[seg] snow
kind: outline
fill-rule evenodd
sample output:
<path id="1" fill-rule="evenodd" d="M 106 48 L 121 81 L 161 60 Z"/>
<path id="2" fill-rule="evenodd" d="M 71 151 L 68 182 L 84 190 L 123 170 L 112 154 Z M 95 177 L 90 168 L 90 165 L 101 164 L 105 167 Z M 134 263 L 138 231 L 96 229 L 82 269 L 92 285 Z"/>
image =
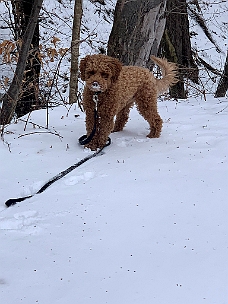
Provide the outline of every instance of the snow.
<path id="1" fill-rule="evenodd" d="M 78 145 L 77 140 L 85 132 L 84 115 L 75 108 L 57 107 L 49 112 L 49 133 L 43 128 L 34 128 L 33 124 L 45 126 L 45 110 L 33 112 L 27 125 L 22 120 L 8 126 L 0 147 L 2 180 L 0 187 L 1 194 L 0 221 L 1 246 L 0 251 L 1 272 L 0 276 L 1 302 L 10 304 L 19 303 L 61 303 L 99 304 L 103 303 L 174 304 L 228 303 L 228 274 L 227 257 L 228 251 L 227 224 L 227 175 L 228 171 L 227 156 L 227 115 L 228 109 L 227 98 L 218 99 L 208 96 L 207 101 L 192 98 L 185 101 L 160 100 L 158 104 L 164 123 L 161 137 L 157 139 L 147 139 L 148 126 L 134 108 L 130 115 L 130 120 L 122 132 L 111 134 L 112 144 L 105 149 L 105 154 L 90 160 L 51 186 L 46 191 L 7 209 L 3 204 L 7 199 L 35 193 L 48 179 L 91 153 Z"/>

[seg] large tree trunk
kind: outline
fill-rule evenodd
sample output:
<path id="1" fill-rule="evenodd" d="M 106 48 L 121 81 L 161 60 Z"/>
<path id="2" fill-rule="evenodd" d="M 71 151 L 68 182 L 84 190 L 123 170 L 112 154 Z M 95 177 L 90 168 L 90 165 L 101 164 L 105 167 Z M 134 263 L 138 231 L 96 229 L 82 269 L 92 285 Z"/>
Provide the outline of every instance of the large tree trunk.
<path id="1" fill-rule="evenodd" d="M 39 78 L 41 67 L 39 47 L 39 21 L 37 21 L 28 56 L 26 64 L 22 86 L 20 92 L 19 97 L 15 111 L 18 117 L 25 115 L 39 106 L 38 91 L 39 93 Z M 34 4 L 34 0 L 26 1 L 28 0 L 11 0 L 12 5 L 15 23 L 15 29 L 14 27 L 16 41 L 22 39 L 27 27 L 32 9 Z"/>
<path id="2" fill-rule="evenodd" d="M 170 61 L 177 63 L 180 67 L 179 72 L 179 77 L 180 81 L 176 85 L 172 87 L 170 91 L 172 97 L 177 98 L 186 98 L 186 94 L 184 86 L 184 77 L 190 78 L 193 82 L 198 83 L 198 69 L 193 59 L 191 49 L 190 35 L 189 30 L 189 23 L 187 9 L 187 5 L 186 0 L 174 0 L 170 1 L 167 1 L 167 6 L 166 25 L 160 48 L 160 54 L 165 57 Z"/>
<path id="3" fill-rule="evenodd" d="M 215 95 L 216 98 L 220 97 L 224 97 L 226 93 L 226 92 L 228 89 L 228 51 L 227 54 L 226 61 L 225 63 L 224 70 L 218 85 Z"/>
<path id="4" fill-rule="evenodd" d="M 37 23 L 40 10 L 42 6 L 43 0 L 34 0 L 34 4 L 32 9 L 27 27 L 22 40 L 22 45 L 20 49 L 18 61 L 15 73 L 11 84 L 9 88 L 7 93 L 3 96 L 3 103 L 0 115 L 0 124 L 3 125 L 10 123 L 15 111 L 21 87 L 29 51 L 31 42 L 34 34 L 35 28 Z"/>
<path id="5" fill-rule="evenodd" d="M 109 38 L 108 47 L 108 55 L 117 58 L 126 65 L 137 65 L 150 68 L 151 66 L 150 55 L 157 55 L 158 49 L 165 25 L 164 13 L 166 5 L 166 0 L 137 0 L 133 1 L 125 0 L 118 0 L 115 8 L 114 21 L 113 27 Z"/>
<path id="6" fill-rule="evenodd" d="M 71 63 L 70 82 L 69 103 L 71 104 L 77 101 L 78 83 L 78 79 L 79 71 L 78 67 L 79 59 L 79 53 L 80 33 L 82 15 L 83 11 L 82 10 L 82 0 L 75 0 L 74 13 L 73 28 L 72 32 L 71 53 Z"/>

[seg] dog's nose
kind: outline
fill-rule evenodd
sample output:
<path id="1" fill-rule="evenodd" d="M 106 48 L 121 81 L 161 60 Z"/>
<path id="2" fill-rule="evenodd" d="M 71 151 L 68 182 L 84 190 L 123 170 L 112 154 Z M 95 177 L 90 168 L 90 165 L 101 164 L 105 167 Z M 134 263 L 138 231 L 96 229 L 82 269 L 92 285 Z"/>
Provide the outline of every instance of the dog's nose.
<path id="1" fill-rule="evenodd" d="M 99 83 L 95 81 L 91 84 L 91 88 L 94 90 L 95 90 L 99 91 L 101 88 Z"/>
<path id="2" fill-rule="evenodd" d="M 98 82 L 93 82 L 92 85 L 94 88 L 99 87 L 100 86 Z"/>

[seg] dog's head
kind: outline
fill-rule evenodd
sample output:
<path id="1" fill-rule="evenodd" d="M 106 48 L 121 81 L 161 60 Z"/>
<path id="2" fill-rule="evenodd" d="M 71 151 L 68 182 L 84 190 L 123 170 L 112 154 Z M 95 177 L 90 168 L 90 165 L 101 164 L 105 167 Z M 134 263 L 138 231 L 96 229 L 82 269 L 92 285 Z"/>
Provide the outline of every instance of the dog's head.
<path id="1" fill-rule="evenodd" d="M 97 54 L 99 55 L 88 55 L 83 59 L 82 59 L 80 63 L 80 67 L 81 79 L 86 82 L 86 86 L 92 91 L 97 92 L 99 91 L 104 92 L 111 87 L 113 83 L 117 81 L 119 75 L 122 68 L 122 65 L 119 60 L 105 55 Z"/>

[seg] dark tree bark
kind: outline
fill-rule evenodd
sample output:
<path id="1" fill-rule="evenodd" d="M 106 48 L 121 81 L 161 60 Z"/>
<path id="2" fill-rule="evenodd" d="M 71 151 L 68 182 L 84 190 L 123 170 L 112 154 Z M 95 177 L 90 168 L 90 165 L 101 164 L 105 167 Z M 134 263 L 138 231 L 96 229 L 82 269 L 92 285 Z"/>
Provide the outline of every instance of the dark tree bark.
<path id="1" fill-rule="evenodd" d="M 135 65 L 144 66 L 150 68 L 151 66 L 150 55 L 157 55 L 158 49 L 165 25 L 164 13 L 166 4 L 166 0 L 137 0 L 133 1 L 125 0 L 118 0 L 116 6 L 115 10 L 113 27 L 109 38 L 108 47 L 108 55 L 117 58 L 126 65 Z"/>
<path id="2" fill-rule="evenodd" d="M 20 92 L 19 97 L 15 111 L 18 117 L 22 116 L 28 113 L 33 110 L 38 106 L 39 102 L 38 98 L 39 84 L 39 78 L 41 66 L 40 58 L 39 53 L 39 21 L 37 21 L 28 56 L 25 69 L 22 86 Z M 29 0 L 31 1 L 23 0 L 11 0 L 12 5 L 15 23 L 15 40 L 20 41 L 23 37 L 27 27 L 32 9 L 34 4 L 35 4 L 36 0 Z"/>
<path id="3" fill-rule="evenodd" d="M 186 77 L 192 80 L 193 82 L 198 83 L 198 69 L 193 59 L 191 49 L 190 35 L 189 30 L 189 23 L 187 9 L 187 5 L 186 0 L 174 0 L 170 1 L 167 1 L 167 6 L 166 25 L 164 33 L 160 47 L 160 54 L 165 57 L 170 61 L 177 63 L 180 67 L 179 72 L 179 77 L 180 81 L 176 85 L 172 87 L 170 91 L 172 97 L 184 99 L 186 96 L 183 79 Z"/>
<path id="4" fill-rule="evenodd" d="M 220 97 L 224 97 L 228 89 L 228 51 L 227 54 L 226 61 L 225 63 L 224 70 L 218 85 L 215 95 L 216 98 Z"/>
<path id="5" fill-rule="evenodd" d="M 10 123 L 15 111 L 22 83 L 24 73 L 31 43 L 34 33 L 38 19 L 39 13 L 42 6 L 43 0 L 34 0 L 33 8 L 32 9 L 27 27 L 23 36 L 22 43 L 19 53 L 18 61 L 15 73 L 11 84 L 7 92 L 3 97 L 3 103 L 0 115 L 0 124 L 3 125 Z"/>

